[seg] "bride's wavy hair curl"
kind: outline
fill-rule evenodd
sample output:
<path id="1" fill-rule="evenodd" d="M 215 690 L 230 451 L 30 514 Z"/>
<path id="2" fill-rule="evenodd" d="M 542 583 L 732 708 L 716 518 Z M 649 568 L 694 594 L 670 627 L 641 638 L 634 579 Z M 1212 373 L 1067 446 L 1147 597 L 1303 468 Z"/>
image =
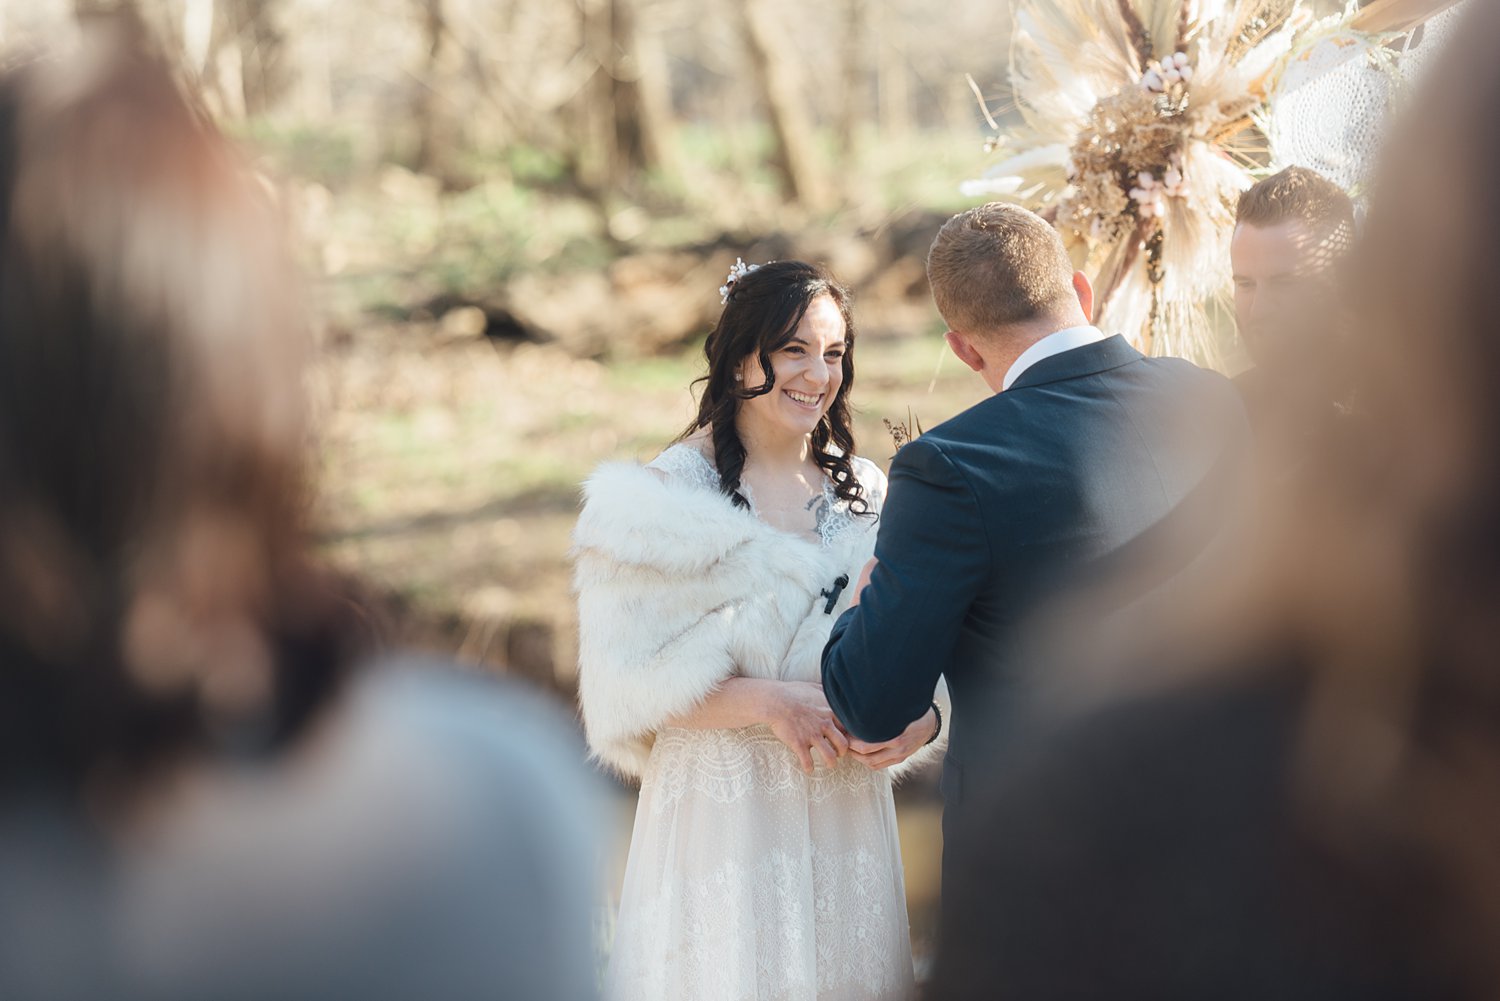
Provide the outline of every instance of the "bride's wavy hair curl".
<path id="1" fill-rule="evenodd" d="M 824 294 L 832 299 L 844 319 L 846 344 L 842 362 L 843 379 L 832 403 L 810 435 L 811 452 L 817 465 L 829 476 L 836 494 L 858 515 L 870 512 L 851 462 L 855 447 L 848 397 L 854 383 L 855 329 L 848 290 L 823 268 L 797 260 L 764 264 L 730 284 L 725 307 L 704 345 L 708 372 L 694 383 L 704 385 L 697 414 L 678 440 L 684 440 L 704 429 L 709 429 L 721 489 L 738 507 L 750 507 L 740 488 L 747 452 L 735 425 L 742 402 L 773 392 L 775 381 L 771 356 L 789 343 L 811 303 Z M 744 359 L 754 354 L 765 377 L 761 386 L 737 385 L 734 374 Z"/>

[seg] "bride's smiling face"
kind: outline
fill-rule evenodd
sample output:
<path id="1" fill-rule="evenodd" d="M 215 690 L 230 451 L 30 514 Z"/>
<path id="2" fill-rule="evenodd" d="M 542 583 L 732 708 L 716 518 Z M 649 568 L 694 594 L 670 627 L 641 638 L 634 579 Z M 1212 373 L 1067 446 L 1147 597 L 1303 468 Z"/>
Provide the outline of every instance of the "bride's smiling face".
<path id="1" fill-rule="evenodd" d="M 812 300 L 788 343 L 770 354 L 773 376 L 771 391 L 744 401 L 739 412 L 739 423 L 744 430 L 757 437 L 809 434 L 814 430 L 836 398 L 844 381 L 844 357 L 847 350 L 845 323 L 840 309 L 832 297 L 825 294 Z M 765 380 L 758 356 L 751 355 L 742 360 L 737 373 L 741 385 L 750 388 L 761 386 Z"/>

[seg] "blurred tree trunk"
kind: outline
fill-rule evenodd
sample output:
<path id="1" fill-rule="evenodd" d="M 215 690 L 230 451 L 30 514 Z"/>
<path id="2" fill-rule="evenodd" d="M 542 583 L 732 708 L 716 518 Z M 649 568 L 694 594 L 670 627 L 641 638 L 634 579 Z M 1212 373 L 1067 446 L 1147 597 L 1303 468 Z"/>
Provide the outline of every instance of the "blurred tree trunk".
<path id="1" fill-rule="evenodd" d="M 282 0 L 227 0 L 229 24 L 240 53 L 239 63 L 244 111 L 249 116 L 261 115 L 272 109 L 286 88 L 290 69 L 284 59 L 285 36 L 276 18 Z"/>
<path id="2" fill-rule="evenodd" d="M 457 176 L 457 153 L 462 143 L 462 126 L 454 112 L 454 99 L 460 88 L 465 54 L 451 33 L 445 0 L 417 0 L 422 16 L 424 41 L 427 55 L 414 104 L 414 121 L 418 132 L 414 164 L 416 170 L 437 178 L 447 187 L 462 187 L 466 183 Z"/>
<path id="3" fill-rule="evenodd" d="M 854 166 L 858 157 L 858 136 L 859 124 L 866 111 L 866 70 L 864 54 L 866 46 L 867 0 L 845 0 L 843 17 L 844 43 L 842 67 L 842 90 L 838 130 L 838 146 L 841 159 L 846 168 Z"/>
<path id="4" fill-rule="evenodd" d="M 580 120 L 582 145 L 580 171 L 589 188 L 619 187 L 644 170 L 675 173 L 672 111 L 665 58 L 655 32 L 640 31 L 635 0 L 586 0 L 580 5 L 584 48 L 598 69 L 581 96 Z"/>
<path id="5" fill-rule="evenodd" d="M 882 5 L 878 43 L 878 57 L 877 80 L 879 122 L 883 140 L 903 140 L 910 130 L 910 113 L 909 72 L 904 51 L 898 42 L 899 28 L 889 9 L 889 0 Z"/>
<path id="6" fill-rule="evenodd" d="M 635 0 L 609 0 L 610 50 L 613 61 L 610 71 L 616 149 L 621 166 L 626 171 L 666 168 L 671 160 L 668 135 L 672 126 L 664 57 L 654 34 L 643 34 L 639 29 Z"/>
<path id="7" fill-rule="evenodd" d="M 582 187 L 600 197 L 616 178 L 618 172 L 615 133 L 613 125 L 613 89 L 610 71 L 613 65 L 611 20 L 608 0 L 581 0 L 579 7 L 581 45 L 588 61 L 594 68 L 576 103 L 576 114 L 578 127 L 576 175 Z"/>
<path id="8" fill-rule="evenodd" d="M 824 202 L 823 183 L 817 166 L 813 131 L 808 121 L 791 66 L 778 57 L 783 46 L 770 12 L 763 0 L 742 0 L 740 6 L 744 40 L 757 83 L 765 104 L 776 143 L 774 162 L 782 177 L 784 188 L 789 198 L 811 209 L 818 209 Z"/>

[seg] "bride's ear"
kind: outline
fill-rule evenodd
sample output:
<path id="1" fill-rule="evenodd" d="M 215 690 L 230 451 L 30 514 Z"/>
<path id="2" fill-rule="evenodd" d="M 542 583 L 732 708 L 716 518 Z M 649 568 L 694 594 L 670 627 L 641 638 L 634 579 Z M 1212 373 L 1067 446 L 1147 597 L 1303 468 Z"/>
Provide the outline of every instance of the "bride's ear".
<path id="1" fill-rule="evenodd" d="M 950 330 L 945 333 L 945 339 L 952 352 L 967 366 L 976 372 L 982 372 L 985 367 L 985 360 L 970 340 L 960 333 Z"/>

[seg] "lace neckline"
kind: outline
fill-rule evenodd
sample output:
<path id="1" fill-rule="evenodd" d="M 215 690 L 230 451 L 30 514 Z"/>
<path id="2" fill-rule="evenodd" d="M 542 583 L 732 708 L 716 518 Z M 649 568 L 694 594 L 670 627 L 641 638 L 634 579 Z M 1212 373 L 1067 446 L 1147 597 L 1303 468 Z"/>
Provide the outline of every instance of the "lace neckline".
<path id="1" fill-rule="evenodd" d="M 851 512 L 849 502 L 837 496 L 831 478 L 823 471 L 821 478 L 823 500 L 828 513 L 817 526 L 817 541 L 807 532 L 795 532 L 780 528 L 763 519 L 757 511 L 752 490 L 744 483 L 739 490 L 750 506 L 749 513 L 769 530 L 804 543 L 828 548 L 835 539 L 855 524 L 858 516 Z M 680 477 L 717 492 L 721 489 L 717 466 L 700 450 L 684 442 L 667 447 L 649 466 Z"/>

